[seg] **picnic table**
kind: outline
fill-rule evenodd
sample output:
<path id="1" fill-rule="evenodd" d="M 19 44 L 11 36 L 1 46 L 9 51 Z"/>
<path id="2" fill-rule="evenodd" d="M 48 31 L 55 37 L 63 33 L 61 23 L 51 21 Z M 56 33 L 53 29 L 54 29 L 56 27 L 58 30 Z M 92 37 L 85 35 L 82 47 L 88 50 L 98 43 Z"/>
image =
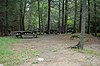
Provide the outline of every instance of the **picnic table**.
<path id="1" fill-rule="evenodd" d="M 29 34 L 33 34 L 31 35 L 35 38 L 37 38 L 37 31 L 17 31 L 15 32 L 16 34 L 17 39 L 18 37 L 22 38 L 22 35 Z"/>

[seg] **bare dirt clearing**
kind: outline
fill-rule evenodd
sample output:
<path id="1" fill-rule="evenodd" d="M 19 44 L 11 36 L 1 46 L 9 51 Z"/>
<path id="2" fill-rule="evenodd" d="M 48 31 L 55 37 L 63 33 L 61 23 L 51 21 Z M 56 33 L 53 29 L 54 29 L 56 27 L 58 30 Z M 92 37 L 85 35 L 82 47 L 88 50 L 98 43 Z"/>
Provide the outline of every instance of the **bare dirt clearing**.
<path id="1" fill-rule="evenodd" d="M 20 39 L 24 41 L 19 44 L 14 44 L 13 46 L 13 50 L 18 51 L 24 49 L 29 49 L 36 50 L 40 52 L 39 55 L 35 56 L 37 57 L 30 58 L 24 61 L 25 62 L 20 65 L 21 66 L 100 66 L 100 56 L 93 55 L 91 54 L 81 53 L 73 50 L 67 47 L 69 47 L 75 45 L 78 43 L 78 39 L 73 39 L 75 40 L 70 39 L 70 35 L 66 34 L 68 35 L 47 35 L 39 36 L 38 38 L 34 39 Z M 85 46 L 86 48 L 96 50 L 94 51 L 99 51 L 100 53 L 100 39 L 98 38 L 99 39 L 95 38 L 94 40 L 94 37 L 90 38 L 92 37 L 88 37 L 91 39 L 86 38 L 87 42 L 86 40 L 85 44 L 86 42 Z M 45 59 L 43 61 L 39 61 L 36 59 L 41 58 Z"/>

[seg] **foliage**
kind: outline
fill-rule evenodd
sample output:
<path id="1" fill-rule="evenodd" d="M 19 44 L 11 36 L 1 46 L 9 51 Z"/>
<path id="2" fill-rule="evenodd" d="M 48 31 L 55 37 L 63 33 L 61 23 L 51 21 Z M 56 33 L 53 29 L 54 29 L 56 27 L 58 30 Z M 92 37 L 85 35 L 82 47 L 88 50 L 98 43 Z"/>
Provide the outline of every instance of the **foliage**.
<path id="1" fill-rule="evenodd" d="M 3 32 L 1 31 L 5 32 L 7 28 L 8 29 L 15 30 L 20 30 L 20 26 L 21 28 L 20 24 L 23 25 L 20 22 L 20 16 L 23 15 L 25 16 L 24 21 L 25 28 L 26 30 L 30 28 L 31 25 L 31 29 L 34 28 L 34 29 L 39 28 L 39 21 L 38 0 L 26 0 L 26 4 L 25 5 L 25 0 L 1 0 L 0 3 L 1 1 L 0 8 L 1 6 L 0 10 L 1 8 L 0 13 L 0 20 L 2 28 L 0 28 L 0 32 Z M 58 28 L 58 24 L 59 20 L 60 19 L 60 27 L 62 24 L 62 18 L 61 18 L 63 16 L 60 16 L 60 18 L 59 17 L 59 1 L 60 1 L 60 11 L 62 11 L 62 2 L 63 1 L 58 0 L 52 0 L 51 3 L 51 29 L 54 28 Z M 48 9 L 48 1 L 46 0 L 40 0 L 40 5 L 39 9 L 40 7 L 41 23 L 41 27 L 43 27 L 43 29 L 47 27 Z M 91 24 L 91 32 L 93 32 L 94 19 L 95 18 L 93 17 L 96 16 L 97 27 L 100 26 L 99 23 L 100 25 L 99 20 L 100 22 L 100 17 L 99 13 L 100 13 L 99 3 L 100 1 L 98 0 L 96 0 L 96 10 L 97 14 L 95 15 L 94 16 L 94 4 L 94 0 L 90 0 L 90 12 L 91 18 L 90 16 Z M 68 28 L 70 24 L 73 28 L 74 26 L 73 27 L 74 22 L 75 8 L 75 1 L 72 0 L 68 0 L 68 20 L 66 24 L 68 24 Z M 80 19 L 80 13 L 81 15 L 80 11 L 81 5 L 80 7 L 81 3 L 80 5 L 80 0 L 77 0 L 77 8 L 76 23 L 76 29 L 77 31 L 81 28 L 79 28 L 80 23 L 79 25 Z M 86 32 L 88 32 L 87 27 L 88 29 L 88 20 L 87 18 L 86 23 Z M 87 14 L 86 17 L 88 18 L 88 10 L 87 12 L 86 10 Z M 25 8 L 25 14 L 24 14 L 23 10 L 24 12 L 24 6 Z M 88 0 L 87 2 L 87 7 L 88 5 Z M 62 15 L 62 13 L 60 13 L 60 15 Z M 8 2 L 8 3 L 5 2 L 9 1 Z"/>

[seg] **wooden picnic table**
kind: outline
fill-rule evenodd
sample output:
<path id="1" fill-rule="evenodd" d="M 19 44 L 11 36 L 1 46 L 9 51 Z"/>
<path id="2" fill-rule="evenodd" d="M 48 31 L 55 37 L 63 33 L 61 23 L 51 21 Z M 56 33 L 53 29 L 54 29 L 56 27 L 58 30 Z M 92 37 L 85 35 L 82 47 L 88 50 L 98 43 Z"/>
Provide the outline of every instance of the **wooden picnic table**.
<path id="1" fill-rule="evenodd" d="M 33 37 L 37 38 L 37 32 L 35 31 L 15 31 L 17 39 L 18 37 L 22 38 L 22 35 L 28 34 L 32 34 L 33 36 Z"/>

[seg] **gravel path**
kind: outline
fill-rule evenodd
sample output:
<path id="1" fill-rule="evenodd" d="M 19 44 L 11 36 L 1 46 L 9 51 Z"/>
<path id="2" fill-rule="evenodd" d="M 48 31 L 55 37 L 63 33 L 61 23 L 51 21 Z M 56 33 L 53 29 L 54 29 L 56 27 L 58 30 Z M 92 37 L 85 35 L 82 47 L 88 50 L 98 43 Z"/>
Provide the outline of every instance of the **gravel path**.
<path id="1" fill-rule="evenodd" d="M 78 40 L 71 40 L 69 37 L 71 36 L 67 35 L 46 35 L 42 36 L 37 37 L 39 38 L 33 39 L 22 39 L 24 42 L 21 44 L 15 45 L 17 46 L 13 49 L 20 50 L 18 49 L 23 49 L 25 48 L 38 50 L 40 52 L 39 56 L 31 58 L 27 60 L 22 64 L 19 66 L 100 66 L 100 56 L 91 55 L 87 54 L 81 53 L 78 52 L 68 48 L 69 47 L 77 44 L 78 42 Z M 39 58 L 43 58 L 42 59 L 41 61 L 36 60 Z M 100 49 L 100 44 L 99 47 Z"/>

